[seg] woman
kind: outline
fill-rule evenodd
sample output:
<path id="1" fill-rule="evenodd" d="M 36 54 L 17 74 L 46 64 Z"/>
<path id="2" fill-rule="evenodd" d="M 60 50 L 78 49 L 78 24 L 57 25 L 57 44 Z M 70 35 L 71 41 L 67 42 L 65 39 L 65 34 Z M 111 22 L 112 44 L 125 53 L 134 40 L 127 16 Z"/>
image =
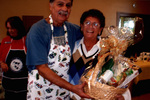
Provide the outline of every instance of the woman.
<path id="1" fill-rule="evenodd" d="M 102 31 L 105 25 L 105 18 L 103 14 L 103 13 L 98 10 L 94 9 L 92 9 L 83 13 L 80 19 L 80 21 L 81 31 L 83 32 L 83 36 L 85 36 L 80 40 L 79 40 L 76 42 L 72 57 L 70 64 L 70 66 L 71 66 L 69 71 L 70 77 L 70 83 L 75 84 L 73 85 L 79 84 L 79 82 L 80 78 L 87 66 L 89 66 L 93 60 L 94 59 L 96 58 L 98 53 L 99 53 L 101 49 L 99 43 L 100 45 L 100 36 Z M 73 100 L 80 100 L 81 98 L 75 94 L 73 93 L 71 93 L 71 96 Z M 124 98 L 123 97 L 119 97 L 118 95 L 118 97 L 120 100 Z"/>
<path id="2" fill-rule="evenodd" d="M 5 90 L 5 99 L 8 100 L 26 100 L 27 86 L 28 72 L 25 62 L 26 64 L 26 48 L 25 44 L 26 36 L 25 38 L 26 33 L 25 28 L 22 21 L 18 16 L 14 16 L 7 19 L 5 24 L 7 29 L 7 36 L 2 41 L 0 48 L 0 65 L 1 67 L 3 72 L 2 85 Z"/>

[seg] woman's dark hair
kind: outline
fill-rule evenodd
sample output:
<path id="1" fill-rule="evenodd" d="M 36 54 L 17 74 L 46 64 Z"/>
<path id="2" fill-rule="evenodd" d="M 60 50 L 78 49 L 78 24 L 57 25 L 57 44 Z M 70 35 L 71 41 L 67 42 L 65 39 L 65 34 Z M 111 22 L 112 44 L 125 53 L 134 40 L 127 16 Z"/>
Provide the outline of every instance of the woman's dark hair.
<path id="1" fill-rule="evenodd" d="M 52 3 L 56 0 L 49 0 L 50 3 Z M 73 0 L 71 0 L 71 6 L 73 4 Z"/>
<path id="2" fill-rule="evenodd" d="M 7 29 L 7 23 L 9 22 L 12 28 L 17 30 L 18 31 L 17 35 L 18 33 L 17 37 L 13 37 L 11 38 L 18 39 L 19 39 L 26 35 L 26 31 L 22 20 L 19 18 L 21 17 L 16 16 L 10 17 L 6 20 L 5 25 Z M 7 30 L 7 35 L 11 36 L 10 35 L 9 32 Z"/>
<path id="3" fill-rule="evenodd" d="M 104 29 L 105 25 L 105 18 L 102 12 L 96 9 L 91 9 L 89 10 L 84 12 L 81 17 L 80 20 L 80 24 L 83 24 L 86 18 L 89 17 L 94 17 L 98 19 L 100 23 L 100 27 L 103 27 Z"/>

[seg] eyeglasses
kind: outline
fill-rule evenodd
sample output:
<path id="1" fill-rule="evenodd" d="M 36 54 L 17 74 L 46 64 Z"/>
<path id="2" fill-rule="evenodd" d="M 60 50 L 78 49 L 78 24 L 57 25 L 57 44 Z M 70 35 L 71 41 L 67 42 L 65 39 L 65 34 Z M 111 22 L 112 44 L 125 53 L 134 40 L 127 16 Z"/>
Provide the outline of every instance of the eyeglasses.
<path id="1" fill-rule="evenodd" d="M 100 26 L 100 24 L 96 22 L 92 23 L 89 21 L 85 21 L 87 22 L 84 22 L 84 26 L 90 26 L 92 24 L 92 27 L 95 28 L 99 28 Z"/>

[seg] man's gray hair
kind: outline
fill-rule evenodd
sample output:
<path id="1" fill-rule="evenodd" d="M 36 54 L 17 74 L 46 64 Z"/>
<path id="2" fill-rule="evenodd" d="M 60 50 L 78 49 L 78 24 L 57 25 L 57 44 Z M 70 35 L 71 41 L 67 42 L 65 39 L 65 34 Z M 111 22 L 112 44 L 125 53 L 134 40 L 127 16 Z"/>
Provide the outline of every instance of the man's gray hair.
<path id="1" fill-rule="evenodd" d="M 50 3 L 52 3 L 56 0 L 49 0 Z M 73 4 L 73 0 L 71 0 L 71 6 Z"/>

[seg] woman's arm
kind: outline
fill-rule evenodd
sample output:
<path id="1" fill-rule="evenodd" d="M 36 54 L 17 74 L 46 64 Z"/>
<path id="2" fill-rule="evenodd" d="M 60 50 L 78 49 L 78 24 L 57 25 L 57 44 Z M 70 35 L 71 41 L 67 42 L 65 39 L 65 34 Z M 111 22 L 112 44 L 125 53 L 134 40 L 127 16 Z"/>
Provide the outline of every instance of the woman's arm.
<path id="1" fill-rule="evenodd" d="M 8 67 L 7 64 L 2 61 L 0 61 L 0 67 L 1 67 L 3 72 L 7 72 L 8 71 Z"/>

